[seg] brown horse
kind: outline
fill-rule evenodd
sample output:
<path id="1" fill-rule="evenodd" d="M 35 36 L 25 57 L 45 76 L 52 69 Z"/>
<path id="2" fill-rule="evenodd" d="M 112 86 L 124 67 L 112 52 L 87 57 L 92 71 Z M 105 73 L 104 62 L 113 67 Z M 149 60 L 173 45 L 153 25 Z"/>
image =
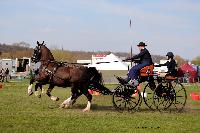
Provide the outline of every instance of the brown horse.
<path id="1" fill-rule="evenodd" d="M 28 92 L 30 96 L 31 95 L 33 94 L 32 90 L 32 86 L 35 81 L 37 81 L 35 88 L 36 92 L 38 87 L 42 88 L 42 84 L 43 85 L 49 84 L 49 87 L 46 93 L 52 100 L 57 101 L 59 100 L 59 98 L 51 95 L 50 93 L 55 86 L 62 87 L 71 87 L 71 91 L 72 93 L 71 97 L 65 100 L 60 106 L 62 108 L 66 108 L 72 105 L 79 96 L 83 94 L 87 97 L 88 101 L 87 106 L 83 111 L 89 111 L 91 106 L 92 95 L 88 92 L 88 88 L 91 83 L 93 82 L 101 84 L 102 78 L 101 74 L 95 69 L 97 68 L 89 68 L 79 65 L 70 64 L 66 63 L 58 62 L 55 61 L 53 56 L 49 49 L 44 45 L 44 41 L 40 44 L 38 41 L 32 57 L 31 59 L 34 63 L 41 62 L 41 66 L 40 66 L 38 74 L 33 78 L 30 80 L 30 84 L 28 88 Z"/>

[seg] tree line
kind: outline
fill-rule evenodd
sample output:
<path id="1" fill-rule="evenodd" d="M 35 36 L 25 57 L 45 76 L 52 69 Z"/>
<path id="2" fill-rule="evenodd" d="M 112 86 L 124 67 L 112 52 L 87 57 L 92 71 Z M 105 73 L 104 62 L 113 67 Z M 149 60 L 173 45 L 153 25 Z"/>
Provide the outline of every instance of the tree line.
<path id="1" fill-rule="evenodd" d="M 29 47 L 32 46 L 28 43 L 24 42 L 20 42 L 18 43 L 14 43 L 10 45 L 0 43 L 0 58 L 10 58 L 12 59 L 26 57 L 31 57 L 33 53 L 33 48 Z M 60 61 L 75 62 L 78 60 L 90 60 L 92 55 L 99 54 L 99 53 L 104 54 L 109 54 L 112 52 L 108 51 L 102 51 L 92 52 L 78 51 L 60 50 L 62 49 L 53 48 L 51 51 L 56 60 Z M 153 62 L 159 63 L 161 59 L 166 59 L 166 57 L 165 56 L 157 55 L 152 55 Z M 178 55 L 176 55 L 175 58 L 177 61 L 179 66 L 180 65 L 184 64 L 188 61 Z M 114 54 L 120 57 L 126 57 L 130 56 L 130 53 L 122 52 L 114 52 Z M 200 56 L 196 58 L 191 62 L 197 65 L 200 65 Z"/>

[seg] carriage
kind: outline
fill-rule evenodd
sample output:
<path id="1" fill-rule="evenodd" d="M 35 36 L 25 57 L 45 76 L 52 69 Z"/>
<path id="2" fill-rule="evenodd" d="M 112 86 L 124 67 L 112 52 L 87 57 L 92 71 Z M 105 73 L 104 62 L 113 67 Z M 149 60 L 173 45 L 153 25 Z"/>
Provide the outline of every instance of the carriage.
<path id="1" fill-rule="evenodd" d="M 79 96 L 83 94 L 87 97 L 88 101 L 87 107 L 83 111 L 89 111 L 91 106 L 92 96 L 89 92 L 88 89 L 96 91 L 104 95 L 112 95 L 113 106 L 119 111 L 123 111 L 126 110 L 131 111 L 135 109 L 141 105 L 143 99 L 144 102 L 150 109 L 165 110 L 173 106 L 176 110 L 180 111 L 185 107 L 187 97 L 185 87 L 180 83 L 176 77 L 169 76 L 165 76 L 163 79 L 153 72 L 154 65 L 147 66 L 140 70 L 139 83 L 147 82 L 146 83 L 142 94 L 139 89 L 130 85 L 121 78 L 116 76 L 117 80 L 119 81 L 119 85 L 112 91 L 105 87 L 102 83 L 102 75 L 94 68 L 88 68 L 81 65 L 75 65 L 71 63 L 65 62 L 67 63 L 55 61 L 53 56 L 49 49 L 45 46 L 44 42 L 41 44 L 37 41 L 38 46 L 34 50 L 31 60 L 36 63 L 40 61 L 41 65 L 37 73 L 38 73 L 36 77 L 31 78 L 29 87 L 28 88 L 28 94 L 31 95 L 33 94 L 32 90 L 32 86 L 34 82 L 38 82 L 35 85 L 35 90 L 37 93 L 38 86 L 41 90 L 43 85 L 49 84 L 49 87 L 46 93 L 52 101 L 58 101 L 59 98 L 51 95 L 51 92 L 55 86 L 64 87 L 71 87 L 72 95 L 62 103 L 60 107 L 64 108 L 74 104 L 76 100 Z"/>
<path id="2" fill-rule="evenodd" d="M 140 107 L 143 100 L 147 107 L 152 110 L 157 110 L 161 111 L 169 109 L 171 107 L 177 111 L 181 111 L 184 107 L 186 103 L 187 97 L 186 91 L 183 85 L 178 81 L 177 77 L 167 76 L 163 77 L 159 77 L 159 75 L 158 74 L 154 74 L 153 69 L 154 69 L 154 65 L 149 65 L 151 66 L 147 66 L 140 70 L 139 82 L 141 83 L 146 82 L 143 92 L 142 92 L 136 87 L 131 86 L 127 83 L 123 81 L 123 79 L 117 76 L 115 76 L 119 82 L 119 85 L 113 90 L 115 91 L 108 91 L 108 89 L 103 86 L 98 85 L 94 85 L 94 84 L 90 85 L 90 89 L 97 91 L 105 95 L 112 95 L 112 99 L 113 105 L 115 109 L 121 112 L 126 110 L 128 111 L 132 111 L 135 109 Z"/>

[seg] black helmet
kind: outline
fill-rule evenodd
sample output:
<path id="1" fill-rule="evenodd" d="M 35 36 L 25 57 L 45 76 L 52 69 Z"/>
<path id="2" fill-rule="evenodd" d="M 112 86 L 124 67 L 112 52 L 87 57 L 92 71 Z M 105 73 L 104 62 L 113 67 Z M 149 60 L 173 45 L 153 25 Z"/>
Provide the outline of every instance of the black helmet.
<path id="1" fill-rule="evenodd" d="M 171 52 L 169 52 L 165 55 L 171 58 L 175 57 L 173 56 L 175 55 Z"/>

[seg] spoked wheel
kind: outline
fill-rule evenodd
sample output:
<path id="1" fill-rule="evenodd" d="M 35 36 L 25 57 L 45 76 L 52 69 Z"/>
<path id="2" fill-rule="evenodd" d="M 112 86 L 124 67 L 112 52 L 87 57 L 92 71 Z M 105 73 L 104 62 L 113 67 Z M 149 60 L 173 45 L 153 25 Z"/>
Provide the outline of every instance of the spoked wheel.
<path id="1" fill-rule="evenodd" d="M 187 97 L 186 91 L 183 85 L 174 81 L 172 82 L 171 83 L 175 91 L 176 96 L 174 100 L 173 105 L 174 106 L 176 110 L 181 111 L 182 111 L 186 103 Z"/>
<path id="2" fill-rule="evenodd" d="M 145 103 L 147 106 L 148 107 L 153 110 L 157 108 L 156 107 L 155 108 L 153 99 L 154 95 L 154 92 L 155 88 L 152 88 L 149 83 L 145 86 L 143 93 L 143 99 Z"/>
<path id="3" fill-rule="evenodd" d="M 139 91 L 135 88 L 130 87 L 125 85 L 119 85 L 115 90 L 115 92 L 113 94 L 113 105 L 118 111 L 122 111 L 126 110 L 130 111 L 136 108 L 138 104 L 139 104 L 141 99 L 141 95 Z"/>
<path id="4" fill-rule="evenodd" d="M 173 88 L 173 87 L 170 82 L 164 82 L 166 81 L 162 82 L 159 84 L 158 85 L 155 90 L 153 96 L 153 101 L 156 108 L 156 109 L 160 110 L 159 111 L 168 109 L 172 104 L 175 99 L 176 96 L 175 91 Z"/>

